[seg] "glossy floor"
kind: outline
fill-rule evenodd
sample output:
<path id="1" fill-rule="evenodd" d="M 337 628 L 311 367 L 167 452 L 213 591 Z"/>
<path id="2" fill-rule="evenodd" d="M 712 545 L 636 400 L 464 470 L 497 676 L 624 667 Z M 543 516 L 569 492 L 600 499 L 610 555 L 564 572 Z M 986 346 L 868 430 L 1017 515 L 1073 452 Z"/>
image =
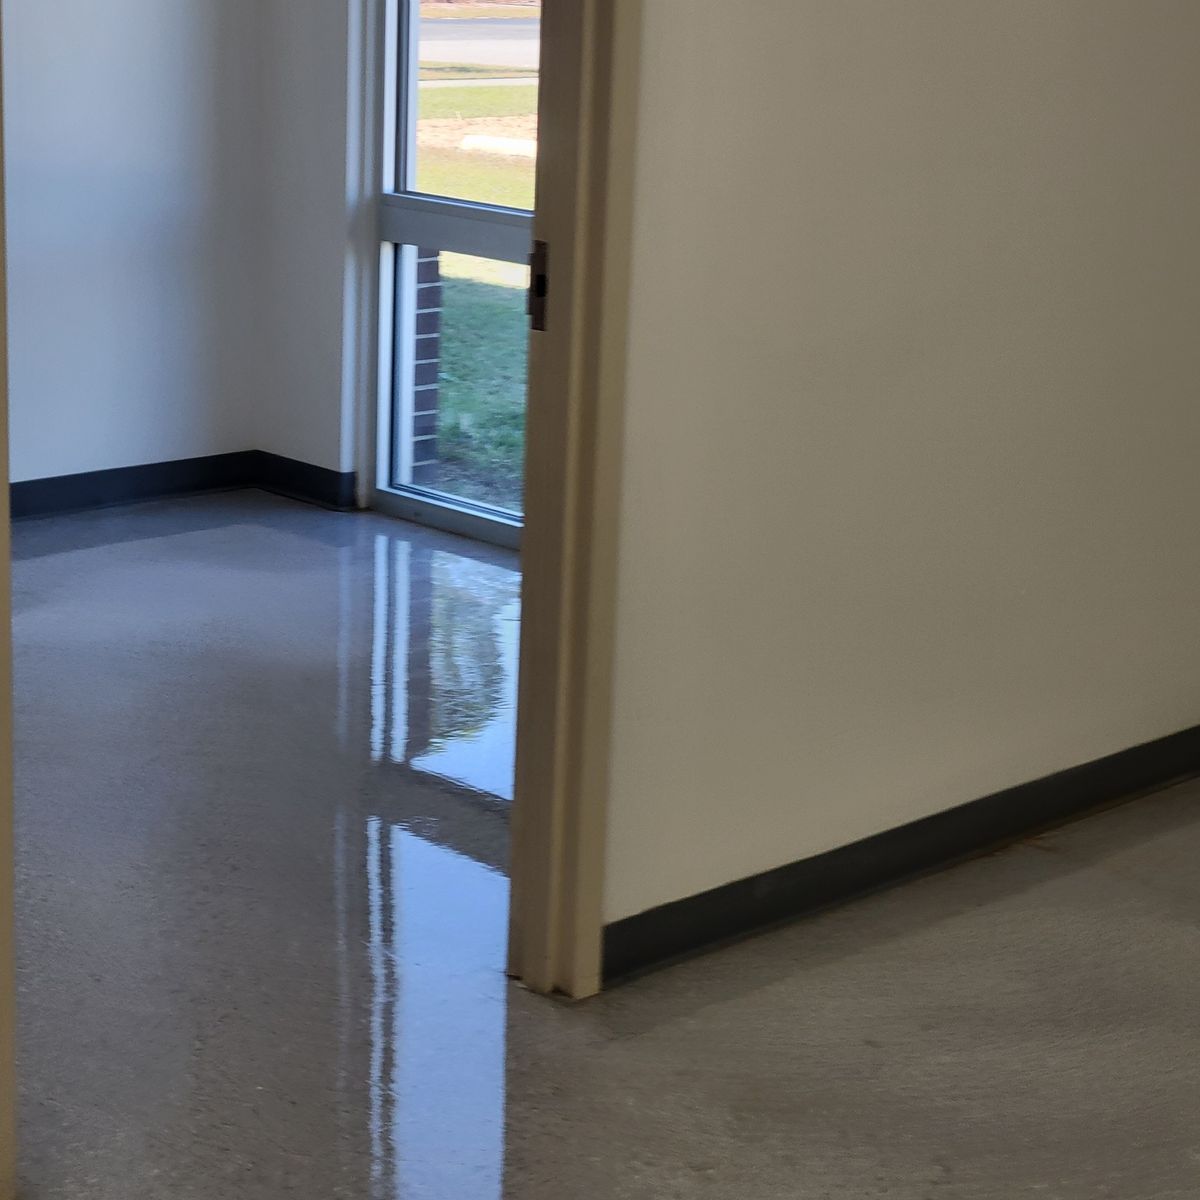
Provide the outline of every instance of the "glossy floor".
<path id="1" fill-rule="evenodd" d="M 24 1196 L 113 1200 L 305 1197 L 434 1200 L 817 1199 L 1188 1197 L 1200 1194 L 1200 1036 L 1194 995 L 1200 974 L 1200 787 L 1187 784 L 1004 852 L 684 964 L 574 1008 L 535 998 L 504 982 L 506 808 L 510 789 L 518 578 L 513 558 L 370 515 L 333 515 L 250 492 L 18 524 L 15 565 Z"/>

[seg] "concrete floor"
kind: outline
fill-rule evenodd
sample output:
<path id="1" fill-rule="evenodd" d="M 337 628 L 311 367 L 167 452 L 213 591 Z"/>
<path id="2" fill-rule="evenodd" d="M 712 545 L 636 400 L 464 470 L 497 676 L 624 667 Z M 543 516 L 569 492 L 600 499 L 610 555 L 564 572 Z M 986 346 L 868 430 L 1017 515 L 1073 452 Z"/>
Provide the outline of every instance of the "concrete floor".
<path id="1" fill-rule="evenodd" d="M 441 1200 L 713 1200 L 1160 1199 L 1200 1196 L 1200 935 L 1200 786 L 1187 784 L 980 860 L 639 980 L 580 1007 L 539 1000 L 504 982 L 506 800 L 510 794 L 517 579 L 512 557 L 373 516 L 332 515 L 252 492 L 18 524 L 15 541 L 23 1197 Z"/>

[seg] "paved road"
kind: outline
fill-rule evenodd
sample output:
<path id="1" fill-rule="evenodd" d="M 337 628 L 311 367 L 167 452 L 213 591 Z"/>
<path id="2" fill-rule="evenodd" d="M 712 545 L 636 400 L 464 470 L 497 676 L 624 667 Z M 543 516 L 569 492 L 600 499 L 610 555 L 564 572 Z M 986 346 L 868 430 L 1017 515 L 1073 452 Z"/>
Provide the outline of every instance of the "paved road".
<path id="1" fill-rule="evenodd" d="M 536 69 L 539 62 L 540 20 L 521 18 L 483 18 L 479 19 L 427 19 L 420 22 L 420 57 L 423 62 L 452 62 Z"/>

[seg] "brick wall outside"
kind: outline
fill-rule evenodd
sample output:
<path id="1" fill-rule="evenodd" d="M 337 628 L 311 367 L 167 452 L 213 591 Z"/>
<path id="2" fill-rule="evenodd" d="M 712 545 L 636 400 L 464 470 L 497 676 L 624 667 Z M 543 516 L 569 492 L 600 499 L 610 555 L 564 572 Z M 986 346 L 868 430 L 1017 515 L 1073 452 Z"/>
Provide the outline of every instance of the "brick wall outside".
<path id="1" fill-rule="evenodd" d="M 438 475 L 437 425 L 438 421 L 441 321 L 443 302 L 440 268 L 440 253 L 437 249 L 417 248 L 416 340 L 412 442 L 413 448 L 413 484 L 420 486 L 436 486 Z"/>

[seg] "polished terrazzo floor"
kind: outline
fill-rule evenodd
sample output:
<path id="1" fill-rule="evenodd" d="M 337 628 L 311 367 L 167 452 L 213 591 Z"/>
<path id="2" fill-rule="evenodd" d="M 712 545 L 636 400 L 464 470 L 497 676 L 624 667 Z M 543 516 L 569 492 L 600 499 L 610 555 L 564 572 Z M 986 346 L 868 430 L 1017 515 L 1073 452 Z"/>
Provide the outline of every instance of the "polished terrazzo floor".
<path id="1" fill-rule="evenodd" d="M 1200 786 L 1182 785 L 989 857 L 644 978 L 579 1007 L 534 998 L 504 981 L 505 868 L 519 596 L 513 557 L 372 515 L 337 515 L 249 491 L 18 524 L 14 533 L 23 1200 L 366 1198 L 370 1200 L 726 1200 L 1008 1198 L 1159 1200 L 1200 1195 L 1200 874 Z"/>

